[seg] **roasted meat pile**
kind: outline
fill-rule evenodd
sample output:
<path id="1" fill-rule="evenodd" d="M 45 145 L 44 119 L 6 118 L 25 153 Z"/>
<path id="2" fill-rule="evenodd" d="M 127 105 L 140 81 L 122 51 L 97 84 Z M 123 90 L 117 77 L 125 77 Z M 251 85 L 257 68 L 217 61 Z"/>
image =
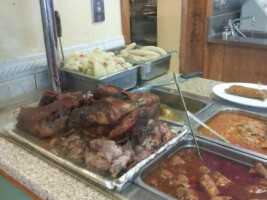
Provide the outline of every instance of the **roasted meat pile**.
<path id="1" fill-rule="evenodd" d="M 17 128 L 42 139 L 50 140 L 50 147 L 54 148 L 74 161 L 80 164 L 84 164 L 93 171 L 104 172 L 109 171 L 112 176 L 117 176 L 120 171 L 129 168 L 150 155 L 161 146 L 171 139 L 173 135 L 166 123 L 159 121 L 160 105 L 160 101 L 158 96 L 148 93 L 141 93 L 131 94 L 119 88 L 108 86 L 101 86 L 92 94 L 83 95 L 79 92 L 64 94 L 60 94 L 50 91 L 45 92 L 37 107 L 21 108 L 17 121 Z"/>

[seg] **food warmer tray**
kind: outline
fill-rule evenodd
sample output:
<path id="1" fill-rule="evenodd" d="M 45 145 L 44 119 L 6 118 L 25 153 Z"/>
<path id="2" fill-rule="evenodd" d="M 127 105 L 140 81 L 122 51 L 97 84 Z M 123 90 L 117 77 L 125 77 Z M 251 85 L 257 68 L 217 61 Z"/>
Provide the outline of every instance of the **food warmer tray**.
<path id="1" fill-rule="evenodd" d="M 89 91 L 94 91 L 98 85 L 104 84 L 109 85 L 111 85 L 122 88 L 122 89 L 127 90 L 132 88 L 136 86 L 137 82 L 137 71 L 138 65 L 133 66 L 133 67 L 117 72 L 113 74 L 102 77 L 99 78 L 82 73 L 69 70 L 63 69 L 60 70 L 62 78 L 62 82 L 63 90 L 70 91 L 83 91 L 81 92 L 86 93 Z"/>
<path id="2" fill-rule="evenodd" d="M 220 113 L 231 112 L 229 113 L 234 113 L 256 118 L 263 119 L 267 121 L 267 114 L 263 112 L 262 113 L 253 111 L 254 110 L 245 110 L 240 108 L 232 107 L 222 104 L 219 102 L 214 102 L 214 103 L 209 109 L 203 110 L 199 116 L 198 114 L 199 119 L 206 123 Z M 236 145 L 227 143 L 218 139 L 212 138 L 201 134 L 197 131 L 196 130 L 196 134 L 198 138 L 202 138 L 220 145 L 223 145 L 238 151 L 242 151 L 243 152 L 251 155 L 256 156 L 262 159 L 267 160 L 267 155 L 250 150 L 249 149 L 237 146 Z M 193 126 L 198 130 L 201 126 L 193 121 Z"/>
<path id="3" fill-rule="evenodd" d="M 267 166 L 267 161 L 261 158 L 248 154 L 244 152 L 238 151 L 225 145 L 218 144 L 203 138 L 197 138 L 197 142 L 199 146 L 200 149 L 204 150 L 216 155 L 229 159 L 247 166 L 253 166 L 256 162 L 260 162 L 264 165 Z M 175 200 L 176 198 L 170 196 L 165 193 L 158 190 L 143 182 L 142 177 L 143 177 L 150 171 L 158 165 L 159 163 L 175 154 L 177 152 L 184 148 L 193 147 L 195 147 L 193 138 L 190 136 L 188 136 L 178 143 L 172 148 L 168 150 L 165 154 L 160 156 L 157 160 L 154 160 L 148 164 L 145 168 L 142 169 L 139 175 L 135 178 L 134 182 L 138 185 L 147 190 L 159 196 L 163 199 L 166 199 Z"/>
<path id="4" fill-rule="evenodd" d="M 184 123 L 185 118 L 185 114 L 181 98 L 177 91 L 175 90 L 164 87 L 159 86 L 157 87 L 149 87 L 145 86 L 143 87 L 135 88 L 129 91 L 132 93 L 142 92 L 146 92 L 151 93 L 157 95 L 160 99 L 160 103 L 168 106 L 171 108 L 175 109 L 180 116 L 180 119 L 175 121 L 176 120 L 168 120 L 165 118 L 160 117 L 163 119 L 163 120 L 181 124 Z M 190 112 L 197 116 L 201 114 L 204 110 L 208 109 L 212 104 L 212 102 L 209 98 L 190 93 L 186 92 L 183 92 L 184 99 L 188 109 Z"/>
<path id="5" fill-rule="evenodd" d="M 131 63 L 139 65 L 138 70 L 138 81 L 141 82 L 147 81 L 152 79 L 163 74 L 167 73 L 169 69 L 170 63 L 171 55 L 177 51 L 173 51 L 167 50 L 167 54 L 158 58 L 149 61 L 143 62 L 145 61 L 136 61 L 131 59 L 125 58 L 126 61 Z M 121 53 L 119 52 L 128 46 L 124 46 L 113 49 L 107 51 L 110 51 L 115 53 L 115 55 Z M 140 46 L 136 46 L 137 49 L 142 47 Z"/>
<path id="6" fill-rule="evenodd" d="M 53 149 L 49 148 L 49 142 L 40 139 L 22 131 L 16 130 L 16 120 L 14 122 L 4 125 L 1 132 L 5 138 L 14 142 L 27 150 L 32 153 L 59 167 L 64 170 L 68 173 L 69 172 L 75 176 L 80 178 L 84 181 L 94 182 L 105 188 L 110 189 L 115 189 L 119 192 L 125 186 L 127 182 L 131 181 L 145 165 L 154 159 L 156 159 L 159 155 L 163 154 L 171 148 L 189 132 L 189 128 L 187 126 L 183 126 L 173 123 L 167 122 L 173 132 L 176 133 L 176 137 L 175 137 L 157 150 L 156 152 L 152 154 L 147 158 L 143 160 L 138 163 L 133 167 L 119 177 L 118 178 L 114 178 L 98 174 L 90 171 L 84 167 L 80 166 L 61 156 L 56 153 Z"/>

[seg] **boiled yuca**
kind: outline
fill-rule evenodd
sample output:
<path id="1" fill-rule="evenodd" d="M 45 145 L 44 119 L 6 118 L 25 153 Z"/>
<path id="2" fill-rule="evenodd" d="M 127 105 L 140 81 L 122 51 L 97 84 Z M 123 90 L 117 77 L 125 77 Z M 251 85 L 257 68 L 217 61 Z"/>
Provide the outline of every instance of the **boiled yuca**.
<path id="1" fill-rule="evenodd" d="M 136 46 L 136 43 L 131 43 L 131 44 L 127 46 L 124 50 L 127 51 L 133 50 Z"/>
<path id="2" fill-rule="evenodd" d="M 139 56 L 156 56 L 160 57 L 160 54 L 156 52 L 148 50 L 139 49 L 136 49 L 128 51 L 131 55 L 132 54 Z"/>
<path id="3" fill-rule="evenodd" d="M 159 47 L 153 46 L 145 46 L 140 49 L 142 50 L 147 50 L 155 52 L 161 55 L 162 56 L 166 55 L 168 53 L 166 51 Z"/>

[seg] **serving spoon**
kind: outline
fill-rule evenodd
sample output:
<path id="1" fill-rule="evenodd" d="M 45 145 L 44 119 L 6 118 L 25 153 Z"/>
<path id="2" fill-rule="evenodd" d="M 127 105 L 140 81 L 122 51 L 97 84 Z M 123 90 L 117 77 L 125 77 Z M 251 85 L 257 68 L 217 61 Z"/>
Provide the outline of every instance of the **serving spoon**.
<path id="1" fill-rule="evenodd" d="M 192 127 L 188 113 L 188 111 L 184 100 L 183 95 L 180 88 L 179 83 L 179 82 L 175 73 L 173 73 L 173 75 L 177 89 L 180 94 L 181 100 L 182 98 L 182 103 L 185 111 L 187 120 L 189 125 L 189 127 L 193 136 L 194 141 L 197 151 L 197 153 L 201 161 L 203 161 L 203 159 L 200 152 L 198 144 L 196 140 L 196 137 Z"/>
<path id="2" fill-rule="evenodd" d="M 222 140 L 228 143 L 230 143 L 229 141 L 216 131 L 203 122 L 190 112 L 188 110 L 187 112 L 188 116 L 202 126 L 208 130 L 213 134 L 220 138 Z"/>

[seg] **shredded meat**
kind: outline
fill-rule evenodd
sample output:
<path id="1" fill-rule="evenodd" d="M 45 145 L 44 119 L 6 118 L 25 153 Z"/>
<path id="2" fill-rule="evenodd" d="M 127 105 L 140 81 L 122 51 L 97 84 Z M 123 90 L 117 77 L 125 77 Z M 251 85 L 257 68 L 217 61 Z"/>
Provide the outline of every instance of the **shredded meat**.
<path id="1" fill-rule="evenodd" d="M 89 168 L 92 167 L 97 170 L 102 171 L 104 171 L 109 170 L 114 177 L 123 169 L 125 169 L 128 163 L 132 161 L 134 154 L 135 153 L 131 150 L 131 146 L 129 144 L 128 149 L 123 149 L 123 148 L 117 145 L 114 141 L 108 140 L 99 139 L 95 139 L 95 140 L 90 141 L 90 148 L 87 148 L 85 154 L 85 159 L 87 164 Z"/>

